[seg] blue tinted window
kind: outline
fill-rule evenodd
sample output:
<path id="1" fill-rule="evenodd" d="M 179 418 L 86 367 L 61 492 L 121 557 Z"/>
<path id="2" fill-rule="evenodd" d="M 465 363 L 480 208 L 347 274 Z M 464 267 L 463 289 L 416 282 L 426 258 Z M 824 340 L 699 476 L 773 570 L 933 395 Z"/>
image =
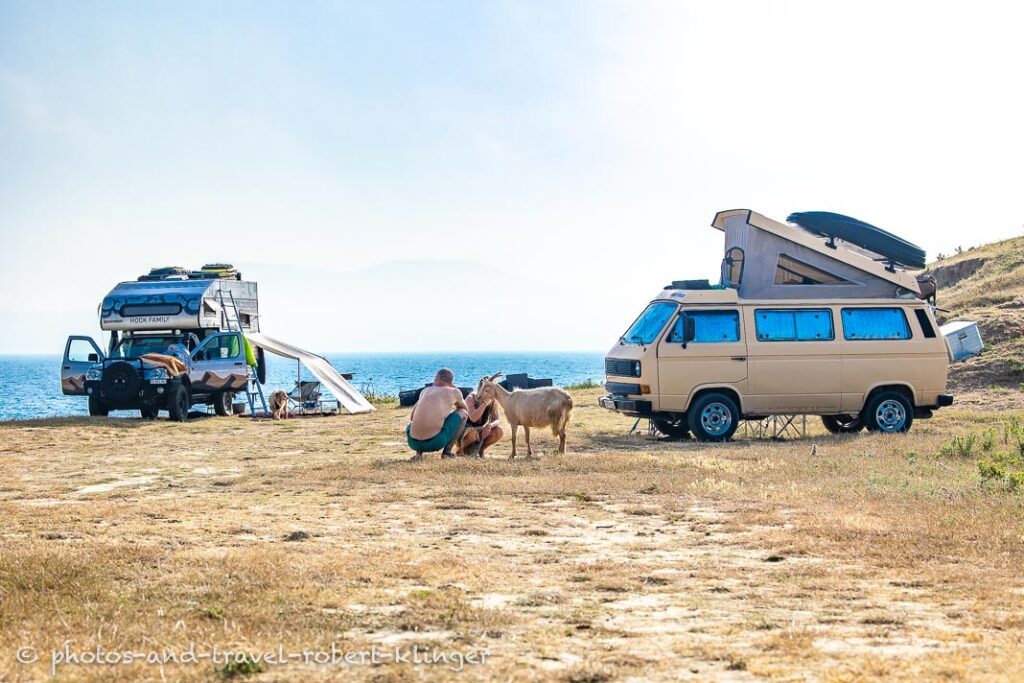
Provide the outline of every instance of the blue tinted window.
<path id="1" fill-rule="evenodd" d="M 623 336 L 623 341 L 627 343 L 647 345 L 653 343 L 669 319 L 677 308 L 676 304 L 667 302 L 658 302 L 650 305 L 640 316 Z"/>
<path id="2" fill-rule="evenodd" d="M 899 308 L 843 308 L 842 315 L 844 334 L 844 338 L 848 340 L 886 340 L 909 339 L 911 334 L 907 320 L 903 311 Z"/>
<path id="3" fill-rule="evenodd" d="M 683 338 L 683 320 L 685 316 L 694 319 L 695 337 L 693 343 L 735 342 L 740 340 L 739 321 L 738 311 L 726 310 L 724 311 L 687 311 L 677 319 L 668 341 L 673 342 L 681 342 Z"/>
<path id="4" fill-rule="evenodd" d="M 757 339 L 761 341 L 821 341 L 834 339 L 831 310 L 825 309 L 776 310 L 758 308 L 755 312 L 755 324 Z"/>

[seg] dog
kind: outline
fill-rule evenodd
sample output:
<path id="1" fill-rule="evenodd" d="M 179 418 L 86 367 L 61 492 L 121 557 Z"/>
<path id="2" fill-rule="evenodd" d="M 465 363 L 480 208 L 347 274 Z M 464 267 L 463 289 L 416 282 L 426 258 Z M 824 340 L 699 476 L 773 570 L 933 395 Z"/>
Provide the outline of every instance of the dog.
<path id="1" fill-rule="evenodd" d="M 288 398 L 286 393 L 282 390 L 276 390 L 269 396 L 269 405 L 273 419 L 288 419 Z"/>

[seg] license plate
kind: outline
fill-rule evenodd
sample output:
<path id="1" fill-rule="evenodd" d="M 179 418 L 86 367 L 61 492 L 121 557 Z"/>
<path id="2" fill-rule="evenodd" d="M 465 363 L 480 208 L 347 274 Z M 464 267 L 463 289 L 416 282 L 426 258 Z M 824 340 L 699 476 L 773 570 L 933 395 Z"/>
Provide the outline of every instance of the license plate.
<path id="1" fill-rule="evenodd" d="M 163 385 L 167 384 L 167 380 L 165 379 L 151 379 L 153 380 L 149 380 L 151 384 L 158 385 Z"/>

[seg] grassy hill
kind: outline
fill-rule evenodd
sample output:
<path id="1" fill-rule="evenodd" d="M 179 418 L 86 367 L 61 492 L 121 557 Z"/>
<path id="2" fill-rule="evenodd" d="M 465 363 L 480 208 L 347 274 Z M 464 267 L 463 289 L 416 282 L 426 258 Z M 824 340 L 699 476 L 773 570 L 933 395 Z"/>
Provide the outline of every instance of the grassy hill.
<path id="1" fill-rule="evenodd" d="M 950 312 L 940 314 L 940 323 L 955 320 L 973 320 L 979 323 L 986 349 L 982 356 L 951 366 L 950 387 L 956 392 L 972 392 L 987 390 L 1000 394 L 1020 392 L 1024 378 L 1024 268 L 1024 236 L 969 249 L 931 264 L 925 273 L 935 276 L 939 284 L 938 305 Z"/>

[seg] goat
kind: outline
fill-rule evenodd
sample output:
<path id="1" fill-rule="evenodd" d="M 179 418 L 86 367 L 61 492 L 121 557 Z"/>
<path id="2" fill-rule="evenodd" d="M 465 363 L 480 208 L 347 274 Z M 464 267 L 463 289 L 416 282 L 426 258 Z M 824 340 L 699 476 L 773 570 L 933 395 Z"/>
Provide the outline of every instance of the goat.
<path id="1" fill-rule="evenodd" d="M 533 455 L 530 439 L 530 428 L 551 427 L 553 435 L 559 438 L 558 454 L 565 454 L 566 430 L 573 407 L 572 398 L 562 388 L 553 387 L 508 391 L 494 380 L 504 373 L 498 372 L 491 376 L 485 376 L 480 379 L 476 392 L 478 399 L 482 401 L 493 397 L 500 405 L 510 425 L 512 433 L 512 453 L 509 459 L 514 459 L 517 453 L 516 448 L 517 432 L 520 425 L 524 427 L 528 456 Z"/>

